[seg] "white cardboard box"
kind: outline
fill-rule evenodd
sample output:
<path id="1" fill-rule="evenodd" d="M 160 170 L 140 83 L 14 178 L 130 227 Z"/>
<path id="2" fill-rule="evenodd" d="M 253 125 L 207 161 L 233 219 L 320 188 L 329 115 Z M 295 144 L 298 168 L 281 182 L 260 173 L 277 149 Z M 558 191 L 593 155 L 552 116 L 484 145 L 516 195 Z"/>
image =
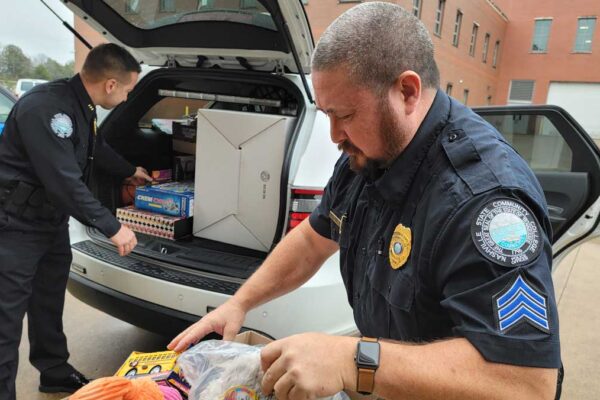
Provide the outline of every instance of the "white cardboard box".
<path id="1" fill-rule="evenodd" d="M 200 109 L 198 115 L 196 146 L 195 191 L 194 220 L 193 232 L 195 236 L 232 244 L 262 251 L 268 251 L 274 238 L 280 205 L 280 182 L 286 142 L 294 125 L 295 117 L 249 113 L 224 110 Z"/>

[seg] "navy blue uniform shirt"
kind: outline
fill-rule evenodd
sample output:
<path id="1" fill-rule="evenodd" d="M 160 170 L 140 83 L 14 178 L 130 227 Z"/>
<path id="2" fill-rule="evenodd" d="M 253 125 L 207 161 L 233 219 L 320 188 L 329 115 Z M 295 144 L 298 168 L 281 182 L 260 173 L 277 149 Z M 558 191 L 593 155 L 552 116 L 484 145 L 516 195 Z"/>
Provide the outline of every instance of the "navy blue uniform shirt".
<path id="1" fill-rule="evenodd" d="M 36 230 L 52 231 L 66 222 L 68 216 L 72 216 L 84 224 L 98 228 L 107 237 L 113 236 L 120 228 L 120 224 L 108 209 L 102 206 L 86 186 L 85 178 L 89 172 L 92 154 L 94 165 L 120 178 L 132 176 L 136 169 L 112 149 L 100 135 L 95 134 L 95 108 L 79 76 L 75 74 L 74 78 L 60 80 L 37 86 L 26 93 L 16 104 L 11 111 L 0 139 L 0 185 L 5 186 L 21 181 L 37 187 L 43 187 L 46 199 L 56 210 L 56 218 L 39 221 L 33 221 Z M 32 222 L 15 218 L 11 224 L 14 229 L 30 229 Z"/>
<path id="2" fill-rule="evenodd" d="M 423 342 L 452 337 L 465 337 L 488 361 L 526 366 L 560 368 L 560 351 L 558 317 L 551 275 L 551 230 L 544 194 L 536 178 L 526 163 L 494 128 L 468 108 L 438 90 L 431 108 L 410 144 L 387 170 L 372 178 L 350 171 L 348 157 L 344 155 L 338 160 L 319 207 L 310 216 L 310 224 L 320 235 L 339 242 L 341 271 L 357 326 L 363 335 L 412 342 Z"/>

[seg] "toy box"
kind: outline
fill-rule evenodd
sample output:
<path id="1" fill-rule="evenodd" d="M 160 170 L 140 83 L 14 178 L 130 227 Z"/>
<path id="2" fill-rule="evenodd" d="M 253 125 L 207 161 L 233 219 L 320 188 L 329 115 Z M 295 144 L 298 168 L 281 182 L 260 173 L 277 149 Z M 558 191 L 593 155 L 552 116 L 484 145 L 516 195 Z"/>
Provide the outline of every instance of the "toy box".
<path id="1" fill-rule="evenodd" d="M 147 353 L 133 351 L 118 370 L 115 376 L 125 377 L 129 379 L 148 378 L 158 383 L 163 383 L 178 390 L 185 399 L 190 392 L 190 386 L 182 375 L 180 370 L 176 363 L 179 354 L 173 351 L 167 351 Z"/>
<path id="2" fill-rule="evenodd" d="M 192 218 L 169 216 L 147 211 L 136 209 L 132 206 L 117 208 L 116 216 L 119 221 L 124 225 L 128 226 L 133 231 L 172 240 L 176 240 L 192 233 Z"/>
<path id="3" fill-rule="evenodd" d="M 183 181 L 185 182 L 172 182 L 149 186 L 141 186 L 136 188 L 135 203 L 135 207 L 139 209 L 151 211 L 165 215 L 185 217 L 192 217 L 194 208 L 194 182 Z"/>

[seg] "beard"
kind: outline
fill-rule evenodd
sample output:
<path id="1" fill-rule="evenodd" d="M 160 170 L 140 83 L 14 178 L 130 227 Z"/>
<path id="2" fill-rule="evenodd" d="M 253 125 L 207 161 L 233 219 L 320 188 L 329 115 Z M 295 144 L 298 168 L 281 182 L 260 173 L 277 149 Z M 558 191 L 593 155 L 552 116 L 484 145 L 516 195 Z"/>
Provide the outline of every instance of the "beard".
<path id="1" fill-rule="evenodd" d="M 402 151 L 404 147 L 403 144 L 404 132 L 399 122 L 395 116 L 387 99 L 382 99 L 379 104 L 379 119 L 377 129 L 384 146 L 384 153 L 383 157 L 377 158 L 369 158 L 348 139 L 343 142 L 338 144 L 338 149 L 345 152 L 349 157 L 350 168 L 355 172 L 365 175 L 372 176 L 375 171 L 388 168 Z"/>

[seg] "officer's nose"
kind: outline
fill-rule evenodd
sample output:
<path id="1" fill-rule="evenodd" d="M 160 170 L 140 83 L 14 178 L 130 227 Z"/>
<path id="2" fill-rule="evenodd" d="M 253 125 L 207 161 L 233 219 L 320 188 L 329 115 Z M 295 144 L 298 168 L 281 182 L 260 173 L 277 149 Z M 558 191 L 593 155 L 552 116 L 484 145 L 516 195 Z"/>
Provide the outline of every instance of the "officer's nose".
<path id="1" fill-rule="evenodd" d="M 338 120 L 338 119 L 332 116 L 329 120 L 330 120 L 330 135 L 331 139 L 334 144 L 338 144 L 346 140 L 347 138 L 345 131 Z"/>

